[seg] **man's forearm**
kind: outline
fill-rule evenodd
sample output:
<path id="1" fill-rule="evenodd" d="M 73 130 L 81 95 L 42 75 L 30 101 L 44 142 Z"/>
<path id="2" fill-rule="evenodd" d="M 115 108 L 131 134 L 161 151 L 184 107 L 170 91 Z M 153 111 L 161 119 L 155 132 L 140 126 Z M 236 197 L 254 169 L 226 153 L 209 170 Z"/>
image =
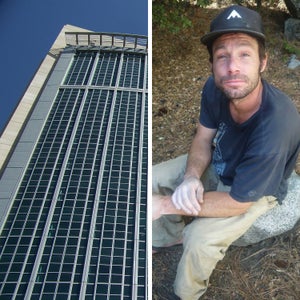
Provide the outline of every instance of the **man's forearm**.
<path id="1" fill-rule="evenodd" d="M 239 215 L 245 213 L 249 208 L 252 204 L 252 202 L 241 203 L 235 200 L 226 192 L 208 192 L 204 194 L 204 201 L 201 205 L 201 209 L 198 215 L 200 217 L 227 217 Z M 161 215 L 175 214 L 180 215 L 186 215 L 191 216 L 191 214 L 188 214 L 181 210 L 176 209 L 171 200 L 171 196 L 160 196 L 161 198 L 157 201 L 163 201 L 159 204 L 160 206 L 160 211 Z"/>

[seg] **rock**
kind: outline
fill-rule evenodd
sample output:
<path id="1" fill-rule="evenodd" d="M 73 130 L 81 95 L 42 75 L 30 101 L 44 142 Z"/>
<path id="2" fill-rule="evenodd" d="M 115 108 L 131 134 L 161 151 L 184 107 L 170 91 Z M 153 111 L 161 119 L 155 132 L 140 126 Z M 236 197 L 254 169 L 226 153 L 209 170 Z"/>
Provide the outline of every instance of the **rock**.
<path id="1" fill-rule="evenodd" d="M 299 61 L 296 57 L 296 55 L 292 55 L 290 60 L 288 64 L 288 68 L 290 69 L 294 69 L 298 67 L 299 65 L 300 67 L 300 59 Z"/>
<path id="2" fill-rule="evenodd" d="M 300 19 L 288 18 L 285 22 L 284 34 L 286 39 L 289 41 L 296 40 L 300 41 Z"/>
<path id="3" fill-rule="evenodd" d="M 292 16 L 295 18 L 300 18 L 300 0 L 284 0 L 285 3 L 287 8 Z"/>
<path id="4" fill-rule="evenodd" d="M 300 176 L 294 172 L 290 178 L 289 181 L 288 193 L 282 204 L 275 207 L 257 219 L 255 223 L 251 227 L 243 236 L 233 243 L 233 245 L 240 246 L 245 246 L 253 244 L 259 242 L 263 240 L 277 235 L 282 234 L 292 229 L 300 218 Z"/>

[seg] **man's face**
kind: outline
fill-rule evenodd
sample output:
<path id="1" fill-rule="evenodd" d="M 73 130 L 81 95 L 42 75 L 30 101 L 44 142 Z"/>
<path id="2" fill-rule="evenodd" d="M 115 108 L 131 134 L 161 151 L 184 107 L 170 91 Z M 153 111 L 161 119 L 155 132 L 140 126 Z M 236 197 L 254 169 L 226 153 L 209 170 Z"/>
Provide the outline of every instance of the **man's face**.
<path id="1" fill-rule="evenodd" d="M 242 99 L 251 93 L 257 86 L 260 80 L 260 73 L 265 69 L 266 63 L 266 58 L 260 63 L 259 56 L 258 43 L 256 39 L 246 34 L 240 33 L 229 33 L 221 36 L 214 41 L 212 49 L 213 57 L 212 69 L 216 84 L 225 94 L 230 99 Z"/>

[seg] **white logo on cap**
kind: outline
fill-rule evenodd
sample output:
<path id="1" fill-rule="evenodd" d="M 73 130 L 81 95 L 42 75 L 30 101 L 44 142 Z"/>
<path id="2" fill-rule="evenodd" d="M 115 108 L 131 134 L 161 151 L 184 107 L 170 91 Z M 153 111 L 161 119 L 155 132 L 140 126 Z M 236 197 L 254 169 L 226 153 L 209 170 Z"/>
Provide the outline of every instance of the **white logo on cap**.
<path id="1" fill-rule="evenodd" d="M 227 18 L 227 20 L 231 19 L 232 18 L 242 18 L 239 13 L 235 10 L 233 10 Z"/>

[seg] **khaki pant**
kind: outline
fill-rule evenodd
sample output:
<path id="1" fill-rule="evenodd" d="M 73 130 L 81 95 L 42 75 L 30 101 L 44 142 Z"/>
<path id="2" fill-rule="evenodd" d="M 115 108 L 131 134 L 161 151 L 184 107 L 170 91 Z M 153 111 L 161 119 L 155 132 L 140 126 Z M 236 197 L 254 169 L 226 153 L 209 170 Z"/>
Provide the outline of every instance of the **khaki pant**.
<path id="1" fill-rule="evenodd" d="M 274 197 L 271 196 L 260 199 L 252 205 L 248 212 L 243 215 L 225 218 L 195 218 L 189 225 L 185 226 L 181 216 L 164 216 L 153 222 L 152 235 L 152 246 L 161 247 L 165 245 L 174 243 L 183 238 L 183 245 L 184 251 L 177 269 L 177 273 L 174 285 L 175 292 L 180 298 L 185 300 L 192 299 L 199 299 L 205 292 L 207 288 L 210 276 L 216 265 L 219 260 L 223 259 L 226 251 L 230 245 L 247 231 L 258 217 L 275 206 L 278 203 Z M 185 155 L 157 165 L 153 167 L 153 192 L 158 193 L 172 193 L 182 180 L 184 174 L 187 156 Z M 202 180 L 205 190 L 229 191 L 230 187 L 224 185 L 219 181 L 211 166 L 204 175 Z"/>

